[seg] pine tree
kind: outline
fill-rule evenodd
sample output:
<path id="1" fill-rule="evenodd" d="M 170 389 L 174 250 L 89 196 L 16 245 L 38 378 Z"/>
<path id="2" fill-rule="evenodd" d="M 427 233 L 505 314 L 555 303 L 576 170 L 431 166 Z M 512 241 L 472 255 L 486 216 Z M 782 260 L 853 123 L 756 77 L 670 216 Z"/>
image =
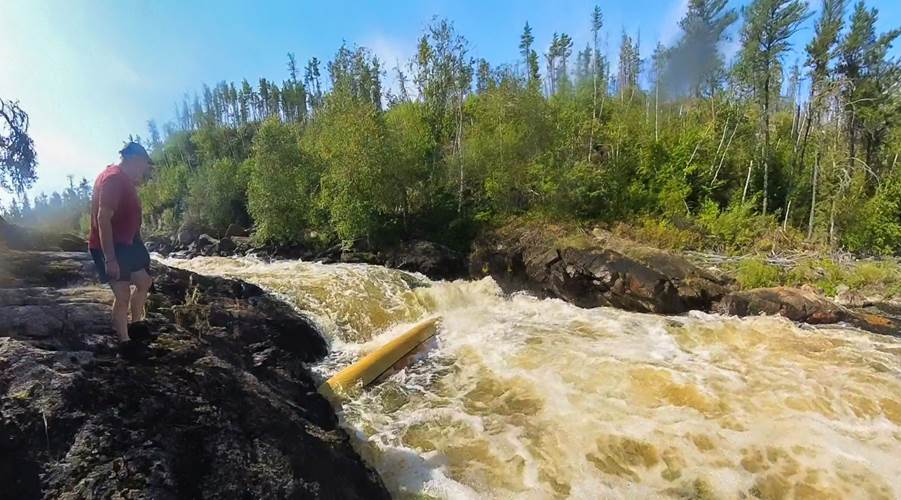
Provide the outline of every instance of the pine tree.
<path id="1" fill-rule="evenodd" d="M 532 30 L 528 22 L 526 22 L 521 35 L 519 47 L 525 70 L 525 80 L 531 84 L 540 80 L 538 68 L 538 61 L 537 54 L 533 49 L 534 37 L 532 34 Z"/>
<path id="2" fill-rule="evenodd" d="M 872 165 L 878 160 L 874 155 L 886 138 L 891 125 L 898 122 L 898 113 L 901 109 L 896 93 L 889 90 L 898 85 L 901 69 L 897 61 L 887 59 L 887 53 L 893 42 L 901 33 L 901 29 L 895 29 L 881 35 L 876 35 L 875 26 L 878 16 L 877 8 L 867 9 L 863 1 L 859 1 L 854 8 L 849 31 L 840 44 L 840 62 L 837 69 L 844 78 L 843 92 L 849 147 L 849 168 L 853 168 L 853 163 L 857 153 L 857 143 L 861 141 L 864 151 L 866 164 Z"/>
<path id="3" fill-rule="evenodd" d="M 686 93 L 695 97 L 711 96 L 719 86 L 723 76 L 723 58 L 719 48 L 720 43 L 727 39 L 725 32 L 737 20 L 737 13 L 732 9 L 726 9 L 727 0 L 690 0 L 687 11 L 679 23 L 683 34 L 668 54 L 668 62 L 664 79 L 673 90 L 679 94 Z"/>
<path id="4" fill-rule="evenodd" d="M 741 78 L 750 89 L 761 111 L 761 133 L 763 137 L 761 160 L 764 170 L 762 213 L 767 214 L 769 191 L 768 181 L 769 169 L 772 162 L 770 147 L 770 118 L 773 93 L 778 91 L 779 86 L 773 84 L 779 80 L 781 69 L 781 58 L 791 46 L 789 39 L 798 29 L 801 23 L 808 15 L 806 3 L 798 0 L 755 0 L 743 9 L 745 23 L 741 35 L 742 46 L 737 71 Z"/>

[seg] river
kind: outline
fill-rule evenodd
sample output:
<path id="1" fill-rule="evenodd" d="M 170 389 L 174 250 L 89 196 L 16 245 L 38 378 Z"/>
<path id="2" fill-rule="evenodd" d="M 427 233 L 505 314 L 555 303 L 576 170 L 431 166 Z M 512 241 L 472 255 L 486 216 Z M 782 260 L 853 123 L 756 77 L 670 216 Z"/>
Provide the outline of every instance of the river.
<path id="1" fill-rule="evenodd" d="M 280 295 L 311 316 L 328 338 L 332 354 L 312 369 L 324 379 L 429 314 L 443 317 L 434 346 L 402 371 L 344 403 L 338 414 L 363 457 L 375 466 L 396 498 L 812 498 L 901 498 L 901 340 L 841 327 L 810 327 L 771 317 L 739 319 L 699 313 L 670 317 L 625 312 L 610 308 L 580 309 L 562 301 L 519 294 L 504 296 L 492 280 L 439 282 L 382 267 L 357 264 L 326 265 L 293 261 L 266 263 L 254 260 L 211 257 L 164 262 L 200 273 L 241 278 Z"/>

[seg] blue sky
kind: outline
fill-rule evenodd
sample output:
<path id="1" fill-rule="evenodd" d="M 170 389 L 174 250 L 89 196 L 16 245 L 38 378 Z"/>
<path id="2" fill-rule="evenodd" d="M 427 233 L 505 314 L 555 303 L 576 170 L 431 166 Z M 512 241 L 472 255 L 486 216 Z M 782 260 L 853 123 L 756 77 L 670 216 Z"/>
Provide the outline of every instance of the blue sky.
<path id="1" fill-rule="evenodd" d="M 116 160 L 116 152 L 130 132 L 146 136 L 146 121 L 151 118 L 162 124 L 172 118 L 174 103 L 206 83 L 264 77 L 280 81 L 286 78 L 286 52 L 294 52 L 302 63 L 312 56 L 328 61 L 343 41 L 368 47 L 390 67 L 407 61 L 413 53 L 416 40 L 433 16 L 448 17 L 469 41 L 473 57 L 485 57 L 494 64 L 516 62 L 518 38 L 525 20 L 532 24 L 538 49 L 546 47 L 554 31 L 570 33 L 578 50 L 589 40 L 588 20 L 595 1 L 529 0 L 497 2 L 475 1 L 319 1 L 297 0 L 254 2 L 213 1 L 3 0 L 0 36 L 0 96 L 18 101 L 31 116 L 31 132 L 39 157 L 38 180 L 31 194 L 64 188 L 67 174 L 90 179 L 105 165 Z M 643 56 L 648 55 L 658 39 L 668 44 L 679 36 L 677 23 L 688 0 L 606 0 L 602 2 L 608 53 L 616 54 L 622 28 L 634 34 L 640 28 Z M 901 25 L 901 2 L 890 0 L 868 0 L 880 10 L 880 32 Z M 812 19 L 796 37 L 800 48 L 812 34 Z M 724 51 L 734 54 L 737 35 Z M 0 192 L 0 200 L 7 201 L 10 195 Z M 730 1 L 735 8 L 747 2 Z"/>

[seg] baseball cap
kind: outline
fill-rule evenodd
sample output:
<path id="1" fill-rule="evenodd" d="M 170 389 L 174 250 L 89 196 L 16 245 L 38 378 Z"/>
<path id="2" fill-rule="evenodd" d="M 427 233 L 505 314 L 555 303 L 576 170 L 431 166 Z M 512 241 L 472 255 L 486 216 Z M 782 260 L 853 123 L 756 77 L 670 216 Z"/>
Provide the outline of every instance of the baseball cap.
<path id="1" fill-rule="evenodd" d="M 122 158 L 135 157 L 143 158 L 147 160 L 151 165 L 154 163 L 151 159 L 145 148 L 140 144 L 136 142 L 128 142 L 119 152 Z"/>

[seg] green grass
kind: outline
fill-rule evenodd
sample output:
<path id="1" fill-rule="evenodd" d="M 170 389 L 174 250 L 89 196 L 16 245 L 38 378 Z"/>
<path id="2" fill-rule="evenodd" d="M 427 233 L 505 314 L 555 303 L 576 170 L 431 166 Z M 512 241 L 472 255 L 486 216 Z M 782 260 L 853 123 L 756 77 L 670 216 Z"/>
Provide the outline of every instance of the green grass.
<path id="1" fill-rule="evenodd" d="M 783 272 L 779 267 L 768 264 L 765 260 L 758 258 L 752 258 L 741 261 L 736 272 L 736 279 L 742 289 L 758 288 L 765 287 L 772 287 L 782 285 L 784 282 Z"/>

